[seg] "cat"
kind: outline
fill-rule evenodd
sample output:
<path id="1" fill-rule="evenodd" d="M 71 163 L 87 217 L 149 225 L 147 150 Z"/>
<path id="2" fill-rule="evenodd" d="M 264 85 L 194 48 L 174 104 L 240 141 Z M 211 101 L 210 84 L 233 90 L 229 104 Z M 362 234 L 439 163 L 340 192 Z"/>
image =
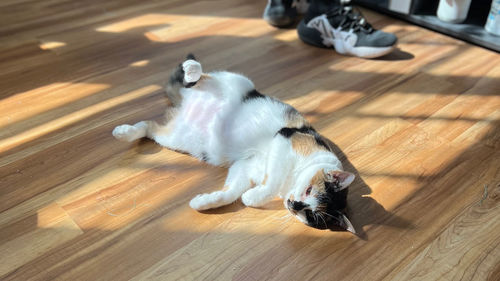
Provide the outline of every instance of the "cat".
<path id="1" fill-rule="evenodd" d="M 201 65 L 191 53 L 174 71 L 167 84 L 165 91 L 170 104 L 166 112 L 166 124 L 160 124 L 154 121 L 141 121 L 134 125 L 121 125 L 114 128 L 112 135 L 119 140 L 129 142 L 145 137 L 152 139 L 161 145 L 170 149 L 187 153 L 211 165 L 228 166 L 229 170 L 223 190 L 195 196 L 189 203 L 193 209 L 200 210 L 215 208 L 232 203 L 240 198 L 246 206 L 259 207 L 279 196 L 283 199 L 285 207 L 300 221 L 309 226 L 320 229 L 345 230 L 355 233 L 353 226 L 344 213 L 346 207 L 348 187 L 355 178 L 354 174 L 343 171 L 342 164 L 333 152 L 327 141 L 307 122 L 295 108 L 276 99 L 262 94 L 256 90 L 253 83 L 243 75 L 224 71 L 203 73 Z"/>

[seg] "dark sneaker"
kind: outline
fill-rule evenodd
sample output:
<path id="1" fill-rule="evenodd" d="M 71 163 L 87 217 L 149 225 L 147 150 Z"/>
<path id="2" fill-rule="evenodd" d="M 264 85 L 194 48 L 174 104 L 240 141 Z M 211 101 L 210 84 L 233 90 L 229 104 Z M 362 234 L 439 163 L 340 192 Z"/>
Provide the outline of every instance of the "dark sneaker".
<path id="1" fill-rule="evenodd" d="M 264 11 L 263 18 L 271 25 L 278 27 L 286 27 L 290 26 L 296 22 L 299 16 L 305 14 L 309 6 L 309 0 L 269 0 Z"/>
<path id="2" fill-rule="evenodd" d="M 325 48 L 334 48 L 336 52 L 345 55 L 350 55 L 365 58 L 373 58 L 382 56 L 389 53 L 394 49 L 397 39 L 396 35 L 374 29 L 365 19 L 360 12 L 354 11 L 352 6 L 348 5 L 350 1 L 341 0 L 312 0 L 311 4 L 303 20 L 299 23 L 298 30 L 299 37 L 305 42 L 312 45 Z"/>

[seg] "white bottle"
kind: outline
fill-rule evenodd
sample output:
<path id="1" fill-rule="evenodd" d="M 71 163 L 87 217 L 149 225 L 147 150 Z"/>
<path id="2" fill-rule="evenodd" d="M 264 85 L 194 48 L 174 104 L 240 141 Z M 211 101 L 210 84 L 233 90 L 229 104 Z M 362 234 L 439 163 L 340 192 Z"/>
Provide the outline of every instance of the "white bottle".
<path id="1" fill-rule="evenodd" d="M 490 33 L 500 36 L 500 0 L 493 0 L 491 7 L 485 27 L 485 30 Z"/>
<path id="2" fill-rule="evenodd" d="M 453 23 L 461 23 L 466 19 L 468 11 L 470 6 L 471 0 L 440 0 L 437 13 L 438 18 L 443 21 Z"/>

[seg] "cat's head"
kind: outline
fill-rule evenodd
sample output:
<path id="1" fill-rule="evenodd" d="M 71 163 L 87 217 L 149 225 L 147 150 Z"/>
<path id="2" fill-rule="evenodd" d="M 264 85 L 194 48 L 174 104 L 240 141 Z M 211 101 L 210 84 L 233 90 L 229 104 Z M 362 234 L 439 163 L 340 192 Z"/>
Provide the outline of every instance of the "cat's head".
<path id="1" fill-rule="evenodd" d="M 320 229 L 344 230 L 356 233 L 351 223 L 344 214 L 344 210 L 347 204 L 347 188 L 355 178 L 354 174 L 348 172 L 335 170 L 327 171 L 320 169 L 302 186 L 296 187 L 293 193 L 286 198 L 284 204 L 287 209 L 302 222 L 309 226 Z"/>

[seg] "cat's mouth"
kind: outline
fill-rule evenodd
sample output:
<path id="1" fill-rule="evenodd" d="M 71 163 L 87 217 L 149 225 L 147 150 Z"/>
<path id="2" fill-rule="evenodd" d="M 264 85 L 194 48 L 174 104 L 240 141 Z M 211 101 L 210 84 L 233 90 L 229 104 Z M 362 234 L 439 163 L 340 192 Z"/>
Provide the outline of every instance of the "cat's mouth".
<path id="1" fill-rule="evenodd" d="M 286 208 L 300 221 L 305 224 L 311 226 L 310 222 L 310 218 L 313 217 L 312 212 L 313 211 L 309 209 L 309 205 L 299 201 L 293 201 L 289 199 L 287 199 L 285 204 Z"/>
<path id="2" fill-rule="evenodd" d="M 289 199 L 285 203 L 287 209 L 300 221 L 305 224 L 311 227 L 319 229 L 328 229 L 331 220 L 329 216 L 325 216 L 323 212 L 317 212 L 312 210 L 309 205 L 303 202 L 297 201 L 293 201 Z"/>

